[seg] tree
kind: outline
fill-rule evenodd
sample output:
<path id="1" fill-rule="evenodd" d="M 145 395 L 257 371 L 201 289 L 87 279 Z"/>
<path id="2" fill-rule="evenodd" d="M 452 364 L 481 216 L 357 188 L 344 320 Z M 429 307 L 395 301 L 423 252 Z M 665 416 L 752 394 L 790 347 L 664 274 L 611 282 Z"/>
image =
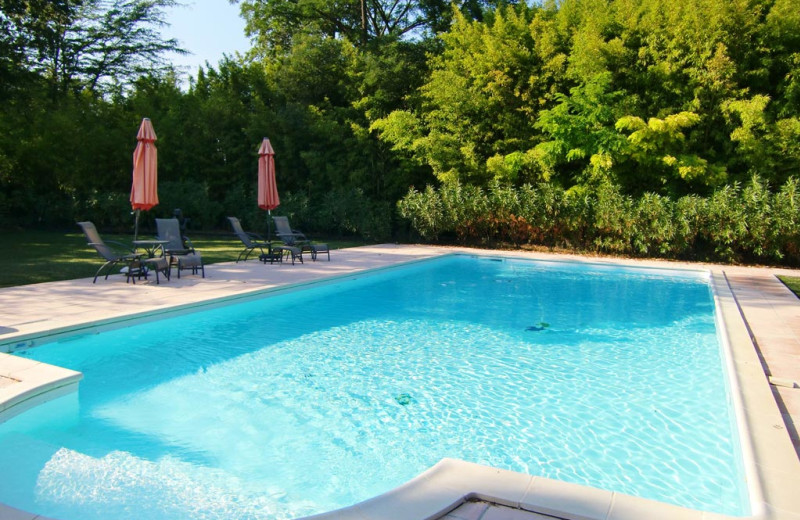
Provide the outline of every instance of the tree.
<path id="1" fill-rule="evenodd" d="M 507 182 L 524 183 L 539 176 L 519 154 L 532 148 L 538 141 L 531 121 L 536 118 L 559 72 L 544 55 L 535 51 L 535 42 L 538 37 L 536 23 L 542 12 L 523 5 L 498 9 L 487 22 L 477 22 L 457 13 L 451 30 L 442 36 L 444 51 L 430 59 L 431 72 L 429 80 L 420 88 L 420 106 L 392 113 L 372 125 L 400 153 L 408 154 L 421 164 L 427 164 L 442 183 L 454 182 L 484 185 L 495 177 Z"/>
<path id="2" fill-rule="evenodd" d="M 157 30 L 163 23 L 163 9 L 176 4 L 176 0 L 56 0 L 3 0 L 3 14 L 0 18 L 5 30 L 2 42 L 3 61 L 15 60 L 29 71 L 39 74 L 50 82 L 54 95 L 80 91 L 85 88 L 91 91 L 100 91 L 113 85 L 125 85 L 137 77 L 167 67 L 163 55 L 168 52 L 184 52 L 174 40 L 163 40 Z"/>
<path id="3" fill-rule="evenodd" d="M 363 46 L 372 41 L 384 38 L 405 38 L 416 39 L 429 36 L 447 30 L 453 15 L 453 6 L 472 19 L 481 19 L 486 9 L 504 3 L 496 0 L 464 0 L 452 2 L 445 0 L 271 0 L 241 0 L 241 11 L 247 22 L 246 31 L 256 38 L 258 52 L 265 55 L 280 54 L 290 47 L 295 36 L 299 34 L 316 34 L 334 38 L 344 38 L 357 45 Z M 240 0 L 230 0 L 234 4 Z"/>
<path id="4" fill-rule="evenodd" d="M 623 91 L 613 91 L 610 74 L 600 73 L 584 84 L 572 88 L 569 95 L 556 94 L 557 105 L 542 111 L 535 125 L 547 138 L 528 154 L 538 162 L 546 180 L 563 173 L 572 179 L 559 179 L 563 184 L 582 183 L 595 183 L 616 179 L 609 179 L 614 169 L 616 157 L 625 146 L 625 139 L 614 128 L 615 122 L 622 114 Z"/>

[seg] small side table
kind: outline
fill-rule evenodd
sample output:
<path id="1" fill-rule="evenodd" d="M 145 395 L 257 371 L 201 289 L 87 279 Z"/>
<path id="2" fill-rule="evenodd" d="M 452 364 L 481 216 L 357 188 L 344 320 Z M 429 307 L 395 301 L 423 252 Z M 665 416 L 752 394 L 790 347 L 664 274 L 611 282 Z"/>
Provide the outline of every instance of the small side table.
<path id="1" fill-rule="evenodd" d="M 149 240 L 137 240 L 133 241 L 133 245 L 138 249 L 144 249 L 147 254 L 148 258 L 152 258 L 156 256 L 156 252 L 160 250 L 162 254 L 158 256 L 163 256 L 163 246 L 169 243 L 169 241 L 165 240 L 147 239 Z"/>

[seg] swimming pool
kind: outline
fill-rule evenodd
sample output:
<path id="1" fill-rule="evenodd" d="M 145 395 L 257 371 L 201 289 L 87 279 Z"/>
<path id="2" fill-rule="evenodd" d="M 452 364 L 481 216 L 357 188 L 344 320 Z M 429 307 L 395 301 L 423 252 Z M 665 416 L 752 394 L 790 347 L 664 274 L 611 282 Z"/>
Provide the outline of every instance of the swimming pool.
<path id="1" fill-rule="evenodd" d="M 0 465 L 20 468 L 11 482 L 2 482 L 0 501 L 59 518 L 125 517 L 214 518 L 288 518 L 341 507 L 394 487 L 448 456 L 730 514 L 747 514 L 746 491 L 722 366 L 707 275 L 553 263 L 457 257 L 341 283 L 67 341 L 27 351 L 29 357 L 83 371 L 79 402 L 59 402 L 10 421 L 0 429 Z M 62 420 L 41 424 L 37 417 L 58 409 Z"/>

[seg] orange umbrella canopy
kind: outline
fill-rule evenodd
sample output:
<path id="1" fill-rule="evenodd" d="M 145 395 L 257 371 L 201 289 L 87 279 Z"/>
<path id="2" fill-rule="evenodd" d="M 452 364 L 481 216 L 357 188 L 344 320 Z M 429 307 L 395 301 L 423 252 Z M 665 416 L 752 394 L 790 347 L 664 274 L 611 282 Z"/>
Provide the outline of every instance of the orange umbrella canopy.
<path id="1" fill-rule="evenodd" d="M 258 207 L 270 211 L 278 207 L 280 203 L 275 176 L 274 151 L 268 138 L 264 138 L 258 152 L 259 156 L 258 165 Z"/>
<path id="2" fill-rule="evenodd" d="M 156 136 L 151 122 L 148 118 L 144 118 L 139 129 L 137 136 L 138 143 L 133 154 L 133 180 L 130 199 L 133 210 L 148 210 L 158 204 L 157 185 L 157 150 L 155 146 Z"/>

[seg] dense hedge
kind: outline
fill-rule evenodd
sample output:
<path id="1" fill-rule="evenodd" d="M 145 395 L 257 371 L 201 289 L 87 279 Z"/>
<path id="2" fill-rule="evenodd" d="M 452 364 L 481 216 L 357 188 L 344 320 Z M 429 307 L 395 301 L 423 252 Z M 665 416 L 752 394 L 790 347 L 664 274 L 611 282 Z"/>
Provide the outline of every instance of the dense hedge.
<path id="1" fill-rule="evenodd" d="M 650 193 L 636 199 L 624 194 L 614 184 L 603 184 L 592 189 L 577 187 L 568 190 L 546 183 L 515 188 L 494 184 L 487 189 L 458 184 L 426 189 L 422 192 L 412 189 L 398 204 L 400 215 L 409 220 L 413 229 L 424 239 L 435 241 L 453 240 L 469 245 L 539 245 L 626 255 L 729 262 L 761 262 L 800 265 L 800 223 L 797 218 L 800 202 L 797 179 L 791 178 L 774 192 L 760 177 L 753 177 L 745 186 L 735 184 L 721 188 L 705 198 L 693 194 L 675 199 Z"/>
<path id="2" fill-rule="evenodd" d="M 369 199 L 358 188 L 340 188 L 329 191 L 323 198 L 312 201 L 307 194 L 300 192 L 285 192 L 280 194 L 281 204 L 271 214 L 288 216 L 294 227 L 316 235 L 359 237 L 368 241 L 386 241 L 392 234 L 394 216 L 390 202 Z M 189 226 L 192 231 L 209 231 L 230 230 L 226 216 L 237 216 L 247 230 L 267 234 L 267 213 L 257 207 L 255 196 L 243 187 L 230 188 L 221 202 L 213 200 L 207 185 L 191 182 L 164 182 L 159 187 L 159 205 L 140 214 L 140 228 L 145 232 L 155 231 L 154 218 L 172 217 L 174 209 L 180 208 L 184 217 L 191 219 Z M 71 227 L 71 221 L 90 220 L 103 230 L 122 232 L 132 231 L 134 219 L 127 193 L 94 192 L 91 196 L 65 200 L 58 206 L 60 213 L 56 226 Z M 27 222 L 32 227 L 37 222 Z"/>

